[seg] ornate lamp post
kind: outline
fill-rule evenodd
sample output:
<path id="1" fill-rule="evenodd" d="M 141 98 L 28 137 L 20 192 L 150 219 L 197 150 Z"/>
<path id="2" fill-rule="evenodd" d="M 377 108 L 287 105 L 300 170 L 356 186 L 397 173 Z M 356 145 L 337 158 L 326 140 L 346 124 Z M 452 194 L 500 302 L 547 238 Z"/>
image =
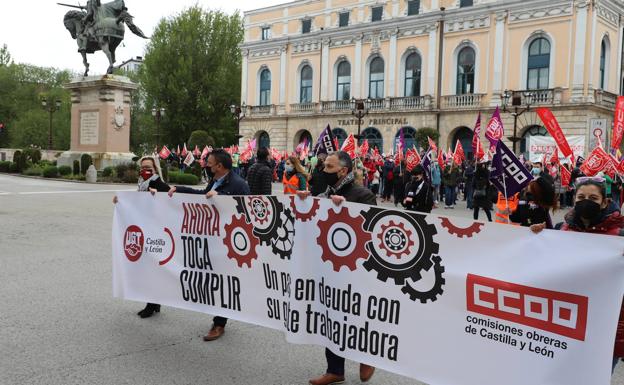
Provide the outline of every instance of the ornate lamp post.
<path id="1" fill-rule="evenodd" d="M 358 128 L 357 135 L 354 136 L 358 142 L 362 139 L 361 130 L 361 126 L 363 119 L 369 112 L 368 107 L 367 109 L 365 103 L 370 101 L 369 99 L 365 100 L 352 98 L 351 100 L 352 110 L 352 114 L 357 120 L 358 124 Z"/>
<path id="2" fill-rule="evenodd" d="M 156 148 L 160 147 L 159 142 L 160 144 L 160 124 L 162 119 L 165 115 L 165 108 L 163 107 L 156 107 L 152 108 L 152 116 L 153 116 L 155 120 L 157 125 L 156 129 Z"/>
<path id="3" fill-rule="evenodd" d="M 513 143 L 513 149 L 514 153 L 517 153 L 517 144 L 522 138 L 517 137 L 517 121 L 519 116 L 528 111 L 529 111 L 535 94 L 529 91 L 521 94 L 524 96 L 525 103 L 525 107 L 521 107 L 522 103 L 522 97 L 519 95 L 515 95 L 514 91 L 509 90 L 505 90 L 501 97 L 503 104 L 502 111 L 511 113 L 514 118 L 514 123 L 513 136 L 507 138 Z M 511 99 L 511 106 L 515 109 L 512 111 L 508 109 L 509 99 Z"/>
<path id="4" fill-rule="evenodd" d="M 52 150 L 53 145 L 52 126 L 52 121 L 54 112 L 60 110 L 61 104 L 61 99 L 53 99 L 49 101 L 44 96 L 41 100 L 42 108 L 49 113 L 49 125 L 48 146 L 48 150 Z"/>
<path id="5" fill-rule="evenodd" d="M 244 119 L 245 115 L 244 110 L 246 107 L 245 103 L 244 103 L 240 106 L 233 104 L 229 106 L 231 114 L 232 114 L 236 122 L 236 128 L 237 132 L 236 139 L 236 143 L 240 142 L 239 141 L 243 136 L 244 135 L 240 135 L 240 121 Z"/>

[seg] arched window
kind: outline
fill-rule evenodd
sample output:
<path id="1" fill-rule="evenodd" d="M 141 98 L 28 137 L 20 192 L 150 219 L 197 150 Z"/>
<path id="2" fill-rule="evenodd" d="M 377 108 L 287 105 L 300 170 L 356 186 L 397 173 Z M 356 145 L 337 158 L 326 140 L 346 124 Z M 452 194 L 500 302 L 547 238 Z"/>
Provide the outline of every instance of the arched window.
<path id="1" fill-rule="evenodd" d="M 524 154 L 525 158 L 529 160 L 529 140 L 531 136 L 545 136 L 549 135 L 547 130 L 543 126 L 537 125 L 533 125 L 528 127 L 527 127 L 521 137 L 520 146 L 520 153 Z"/>
<path id="2" fill-rule="evenodd" d="M 311 68 L 309 65 L 305 65 L 301 70 L 300 87 L 300 103 L 312 103 L 312 87 L 313 73 Z"/>
<path id="3" fill-rule="evenodd" d="M 411 149 L 415 146 L 418 147 L 418 144 L 416 142 L 416 129 L 407 126 L 402 128 L 405 145 L 405 148 L 403 148 L 403 152 L 408 151 L 406 150 Z M 401 129 L 399 129 L 395 136 L 395 148 L 397 148 L 397 143 L 400 143 Z"/>
<path id="4" fill-rule="evenodd" d="M 475 60 L 476 56 L 473 47 L 464 47 L 459 52 L 457 62 L 457 74 L 456 93 L 457 95 L 474 93 L 475 79 Z"/>
<path id="5" fill-rule="evenodd" d="M 257 148 L 264 148 L 262 147 L 269 148 L 270 146 L 270 139 L 269 135 L 266 131 L 262 131 L 258 136 L 258 144 Z"/>
<path id="6" fill-rule="evenodd" d="M 606 38 L 603 38 L 602 43 L 601 41 L 600 62 L 600 66 L 599 70 L 600 72 L 599 76 L 600 76 L 599 80 L 600 88 L 604 90 L 605 86 L 606 62 L 607 64 L 607 43 Z"/>
<path id="7" fill-rule="evenodd" d="M 376 57 L 370 62 L 369 85 L 369 98 L 374 99 L 379 99 L 384 97 L 384 62 L 382 58 Z"/>
<path id="8" fill-rule="evenodd" d="M 340 148 L 348 136 L 346 131 L 344 129 L 340 128 L 334 128 L 332 131 L 332 133 L 337 140 L 339 146 Z"/>
<path id="9" fill-rule="evenodd" d="M 383 151 L 383 138 L 379 130 L 373 127 L 369 127 L 362 131 L 361 136 L 362 134 L 362 141 L 367 138 L 369 145 L 370 149 L 372 150 L 376 147 L 381 154 Z"/>
<path id="10" fill-rule="evenodd" d="M 309 150 L 313 148 L 312 134 L 307 130 L 300 130 L 295 136 L 295 142 L 294 140 L 295 148 L 296 148 L 299 144 L 307 142 Z"/>
<path id="11" fill-rule="evenodd" d="M 550 48 L 550 44 L 548 40 L 544 38 L 537 38 L 529 45 L 527 73 L 527 89 L 544 89 L 548 88 L 549 84 Z"/>
<path id="12" fill-rule="evenodd" d="M 407 57 L 405 64 L 405 77 L 404 92 L 404 96 L 420 96 L 421 80 L 421 59 L 418 53 L 414 52 Z"/>
<path id="13" fill-rule="evenodd" d="M 473 153 L 472 144 L 473 132 L 470 128 L 462 126 L 457 129 L 453 135 L 451 149 L 455 149 L 456 144 L 458 140 L 461 144 L 467 159 L 471 160 L 474 158 Z"/>
<path id="14" fill-rule="evenodd" d="M 264 106 L 271 104 L 271 73 L 268 69 L 264 69 L 260 75 L 260 98 L 259 105 Z"/>
<path id="15" fill-rule="evenodd" d="M 350 99 L 351 72 L 351 68 L 350 63 L 346 61 L 342 61 L 337 68 L 337 73 L 336 100 L 346 100 Z"/>

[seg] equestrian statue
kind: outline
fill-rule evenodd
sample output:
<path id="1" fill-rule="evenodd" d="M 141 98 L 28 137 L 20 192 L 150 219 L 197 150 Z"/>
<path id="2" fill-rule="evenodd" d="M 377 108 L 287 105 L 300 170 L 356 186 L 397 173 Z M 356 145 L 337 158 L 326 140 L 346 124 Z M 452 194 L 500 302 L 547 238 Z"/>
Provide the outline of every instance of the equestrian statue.
<path id="1" fill-rule="evenodd" d="M 147 39 L 143 32 L 133 23 L 133 17 L 128 12 L 123 0 L 115 0 L 111 2 L 102 4 L 100 0 L 88 0 L 86 6 L 77 6 L 59 3 L 59 5 L 80 9 L 79 11 L 73 10 L 66 13 L 64 17 L 64 25 L 78 45 L 78 51 L 82 56 L 85 69 L 84 76 L 88 76 L 89 66 L 87 55 L 102 49 L 109 61 L 108 74 L 113 74 L 115 59 L 115 50 L 123 40 L 125 31 L 124 24 L 137 36 Z"/>

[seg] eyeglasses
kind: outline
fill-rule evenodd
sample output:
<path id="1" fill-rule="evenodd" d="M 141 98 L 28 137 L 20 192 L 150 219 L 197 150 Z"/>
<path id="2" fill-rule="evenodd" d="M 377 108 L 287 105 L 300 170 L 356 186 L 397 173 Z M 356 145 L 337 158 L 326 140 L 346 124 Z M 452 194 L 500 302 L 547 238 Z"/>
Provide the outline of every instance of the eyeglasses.
<path id="1" fill-rule="evenodd" d="M 601 184 L 606 182 L 605 178 L 596 176 L 592 177 L 578 177 L 576 180 L 577 184 L 588 182 L 600 183 Z"/>

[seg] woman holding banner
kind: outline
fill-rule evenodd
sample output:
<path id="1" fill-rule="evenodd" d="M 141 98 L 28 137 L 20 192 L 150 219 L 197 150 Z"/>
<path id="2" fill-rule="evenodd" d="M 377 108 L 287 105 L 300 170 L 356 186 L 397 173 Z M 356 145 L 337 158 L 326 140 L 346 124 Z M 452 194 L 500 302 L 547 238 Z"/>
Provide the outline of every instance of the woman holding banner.
<path id="1" fill-rule="evenodd" d="M 557 207 L 557 199 L 552 181 L 549 177 L 539 177 L 531 182 L 521 194 L 517 209 L 511 214 L 509 218 L 511 222 L 518 223 L 522 226 L 529 227 L 535 232 L 539 232 L 545 228 L 549 229 L 553 229 L 552 219 L 548 211 Z"/>
<path id="2" fill-rule="evenodd" d="M 298 191 L 304 191 L 308 190 L 308 175 L 299 161 L 298 157 L 291 156 L 286 160 L 285 165 L 285 170 L 282 181 L 284 186 L 284 194 L 294 194 Z"/>

